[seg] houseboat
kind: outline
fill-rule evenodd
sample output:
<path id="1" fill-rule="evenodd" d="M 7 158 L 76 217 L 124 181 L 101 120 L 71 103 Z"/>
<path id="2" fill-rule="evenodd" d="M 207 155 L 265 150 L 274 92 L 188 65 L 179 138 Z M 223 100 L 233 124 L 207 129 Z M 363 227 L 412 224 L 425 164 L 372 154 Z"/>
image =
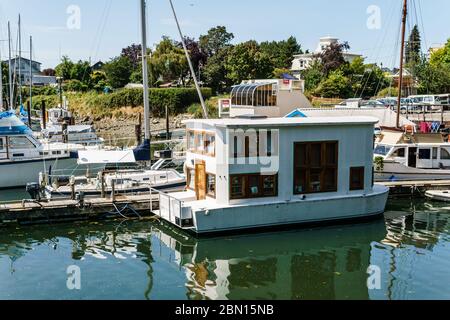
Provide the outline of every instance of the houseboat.
<path id="1" fill-rule="evenodd" d="M 0 189 L 7 188 L 12 188 L 25 186 L 28 182 L 37 181 L 40 171 L 45 171 L 51 168 L 54 170 L 72 168 L 76 167 L 76 160 L 71 153 L 85 149 L 83 145 L 56 143 L 43 143 L 36 138 L 31 130 L 11 111 L 0 112 Z"/>
<path id="2" fill-rule="evenodd" d="M 304 94 L 304 81 L 302 80 L 288 78 L 285 79 L 244 80 L 241 84 L 233 86 L 229 99 L 221 99 L 218 103 L 219 117 L 224 118 L 232 118 L 244 115 L 275 117 L 282 117 L 297 108 L 312 108 L 311 104 Z"/>
<path id="3" fill-rule="evenodd" d="M 180 228 L 199 234 L 203 234 L 259 228 L 374 217 L 383 213 L 388 198 L 388 188 L 373 183 L 373 132 L 377 119 L 372 117 L 286 118 L 241 117 L 232 119 L 200 120 L 185 120 L 188 142 L 185 169 L 188 185 L 187 191 L 159 193 L 159 209 L 155 214 Z"/>
<path id="4" fill-rule="evenodd" d="M 403 181 L 432 180 L 450 180 L 450 144 L 441 133 L 417 133 L 413 130 L 403 132 L 384 130 L 376 139 L 374 155 L 376 164 L 375 167 L 375 177 L 376 181 Z"/>

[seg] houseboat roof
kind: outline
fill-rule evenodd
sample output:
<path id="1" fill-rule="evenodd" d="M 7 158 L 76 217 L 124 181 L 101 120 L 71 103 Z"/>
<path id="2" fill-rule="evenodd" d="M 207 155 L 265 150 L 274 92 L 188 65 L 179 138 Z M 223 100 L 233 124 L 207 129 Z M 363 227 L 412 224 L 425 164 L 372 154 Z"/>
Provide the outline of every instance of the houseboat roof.
<path id="1" fill-rule="evenodd" d="M 322 117 L 300 118 L 239 118 L 217 119 L 192 119 L 183 121 L 184 124 L 202 124 L 217 127 L 229 127 L 252 126 L 283 127 L 290 126 L 305 126 L 348 125 L 358 125 L 367 124 L 374 125 L 379 121 L 376 117 L 358 116 L 354 117 Z"/>

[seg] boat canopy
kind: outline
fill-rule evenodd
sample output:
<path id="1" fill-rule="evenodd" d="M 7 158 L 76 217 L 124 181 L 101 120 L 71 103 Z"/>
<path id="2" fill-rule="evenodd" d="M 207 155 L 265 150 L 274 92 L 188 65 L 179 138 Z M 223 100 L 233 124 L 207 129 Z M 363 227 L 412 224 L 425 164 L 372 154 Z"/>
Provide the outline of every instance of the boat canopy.
<path id="1" fill-rule="evenodd" d="M 32 131 L 19 119 L 13 111 L 6 111 L 4 112 L 0 112 L 0 136 L 25 135 L 31 135 Z"/>
<path id="2" fill-rule="evenodd" d="M 130 163 L 134 163 L 136 162 L 133 150 L 121 151 L 97 150 L 84 150 L 78 152 L 78 164 L 111 164 Z"/>
<path id="3" fill-rule="evenodd" d="M 243 84 L 233 86 L 231 93 L 231 99 L 232 105 L 239 106 L 255 106 L 253 107 L 262 106 L 276 106 L 277 83 L 257 82 L 253 83 Z"/>

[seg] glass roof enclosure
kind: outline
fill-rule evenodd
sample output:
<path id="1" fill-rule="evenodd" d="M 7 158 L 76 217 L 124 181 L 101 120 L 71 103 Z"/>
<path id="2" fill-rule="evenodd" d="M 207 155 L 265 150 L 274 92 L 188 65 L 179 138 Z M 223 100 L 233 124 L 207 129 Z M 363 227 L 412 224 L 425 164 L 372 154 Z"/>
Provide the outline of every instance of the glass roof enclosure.
<path id="1" fill-rule="evenodd" d="M 232 105 L 237 106 L 251 106 L 258 107 L 277 106 L 277 84 L 273 83 L 252 83 L 250 84 L 244 84 L 238 85 L 233 87 L 231 93 L 231 101 Z"/>

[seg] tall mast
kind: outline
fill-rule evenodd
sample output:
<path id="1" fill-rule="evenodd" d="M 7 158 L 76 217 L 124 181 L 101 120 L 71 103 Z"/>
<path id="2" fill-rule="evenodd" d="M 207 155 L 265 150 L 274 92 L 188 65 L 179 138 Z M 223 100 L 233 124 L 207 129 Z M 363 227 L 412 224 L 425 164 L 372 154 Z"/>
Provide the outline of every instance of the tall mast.
<path id="1" fill-rule="evenodd" d="M 11 51 L 11 34 L 10 23 L 8 20 L 8 37 L 9 57 L 9 101 L 10 99 L 9 106 L 10 110 L 14 109 L 13 108 L 14 95 L 13 88 L 12 78 L 12 74 Z"/>
<path id="2" fill-rule="evenodd" d="M 396 124 L 397 128 L 400 128 L 400 121 L 401 101 L 402 95 L 403 79 L 404 57 L 405 38 L 406 28 L 406 23 L 408 10 L 407 5 L 407 0 L 404 0 L 403 8 L 402 23 L 401 45 L 400 61 L 399 88 L 397 106 L 397 120 Z"/>
<path id="3" fill-rule="evenodd" d="M 29 73 L 30 77 L 29 96 L 29 104 L 31 110 L 32 104 L 32 93 L 33 79 L 32 62 L 32 36 L 30 36 L 30 75 Z"/>
<path id="4" fill-rule="evenodd" d="M 0 48 L 0 111 L 3 111 L 3 69 L 2 71 L 3 64 L 1 54 L 1 46 Z"/>
<path id="5" fill-rule="evenodd" d="M 18 65 L 18 81 L 19 101 L 19 105 L 22 106 L 22 86 L 21 67 L 21 57 L 22 53 L 21 48 L 21 17 L 19 13 L 18 24 L 18 47 L 19 53 L 18 51 L 19 56 Z"/>
<path id="6" fill-rule="evenodd" d="M 142 38 L 141 45 L 142 53 L 141 51 L 142 59 L 142 64 L 143 86 L 144 113 L 144 119 L 145 139 L 148 143 L 151 137 L 150 132 L 150 114 L 149 97 L 148 74 L 148 68 L 147 59 L 148 61 L 147 52 L 147 41 L 146 18 L 146 0 L 140 0 L 141 22 L 141 34 Z"/>

